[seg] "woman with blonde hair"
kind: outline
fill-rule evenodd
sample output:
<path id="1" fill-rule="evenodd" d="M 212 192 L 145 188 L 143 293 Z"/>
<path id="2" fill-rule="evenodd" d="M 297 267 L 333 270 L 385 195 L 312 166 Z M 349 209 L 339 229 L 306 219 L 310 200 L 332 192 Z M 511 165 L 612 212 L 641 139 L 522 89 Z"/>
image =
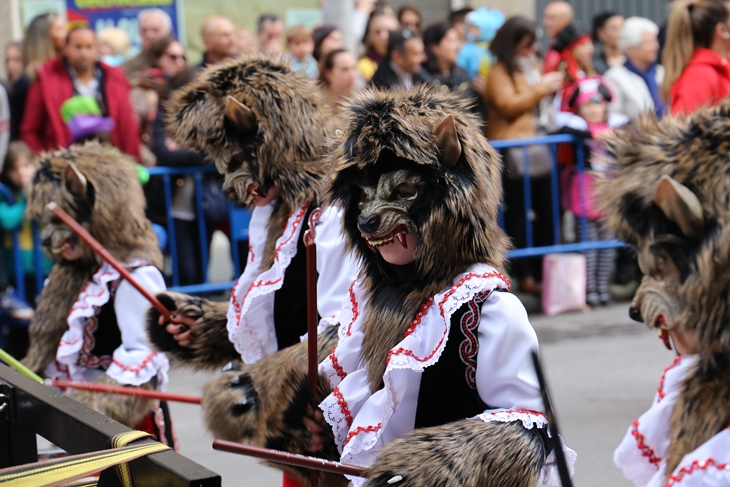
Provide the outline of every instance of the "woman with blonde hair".
<path id="1" fill-rule="evenodd" d="M 671 5 L 668 23 L 667 42 L 662 58 L 665 74 L 661 91 L 671 108 L 672 114 L 689 113 L 701 106 L 716 104 L 730 92 L 730 69 L 727 63 L 727 59 L 730 52 L 730 3 L 726 0 L 674 0 Z"/>
<path id="2" fill-rule="evenodd" d="M 61 54 L 65 44 L 68 30 L 64 19 L 52 12 L 36 16 L 30 23 L 27 29 L 23 47 L 24 54 L 25 72 L 15 82 L 9 99 L 11 118 L 11 140 L 20 140 L 20 128 L 28 90 L 36 75 L 36 69 L 48 60 Z"/>

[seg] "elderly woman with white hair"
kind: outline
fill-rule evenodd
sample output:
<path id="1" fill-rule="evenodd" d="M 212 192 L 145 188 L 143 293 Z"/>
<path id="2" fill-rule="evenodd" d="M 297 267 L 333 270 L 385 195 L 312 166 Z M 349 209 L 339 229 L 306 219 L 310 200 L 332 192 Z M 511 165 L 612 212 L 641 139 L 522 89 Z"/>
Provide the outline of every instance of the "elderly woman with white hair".
<path id="1" fill-rule="evenodd" d="M 659 118 L 664 113 L 665 105 L 660 94 L 660 88 L 664 75 L 664 68 L 656 63 L 659 47 L 657 36 L 659 30 L 657 25 L 649 19 L 638 17 L 633 17 L 626 19 L 617 44 L 627 58 L 624 64 L 609 69 L 604 76 L 613 90 L 613 98 L 610 108 L 611 112 L 625 115 L 631 120 L 636 120 L 641 114 L 649 112 L 655 113 Z"/>

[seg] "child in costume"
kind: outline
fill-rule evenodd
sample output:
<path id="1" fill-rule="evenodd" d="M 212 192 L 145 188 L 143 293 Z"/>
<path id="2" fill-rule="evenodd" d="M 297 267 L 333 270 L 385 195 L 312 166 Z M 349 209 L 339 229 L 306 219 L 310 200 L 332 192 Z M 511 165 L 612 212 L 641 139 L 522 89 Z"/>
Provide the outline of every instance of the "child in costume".
<path id="1" fill-rule="evenodd" d="M 104 148 L 94 142 L 44 156 L 34 177 L 28 201 L 27 215 L 41 223 L 43 244 L 55 262 L 39 300 L 35 316 L 30 327 L 30 350 L 23 363 L 32 370 L 51 379 L 81 381 L 164 390 L 167 384 L 168 359 L 152 349 L 145 334 L 144 315 L 149 304 L 143 296 L 112 267 L 101 259 L 45 207 L 54 201 L 82 225 L 117 259 L 126 266 L 137 281 L 153 293 L 166 288 L 161 272 L 162 258 L 154 232 L 144 214 L 144 199 L 135 168 L 135 161 L 117 151 Z M 173 439 L 166 404 L 148 399 L 71 389 L 69 396 L 132 428 L 143 429 L 156 435 L 161 442 L 172 445 Z"/>
<path id="2" fill-rule="evenodd" d="M 727 294 L 730 287 L 730 209 L 727 196 L 730 185 L 730 165 L 725 148 L 730 127 L 730 105 L 724 104 L 682 118 L 644 119 L 635 127 L 619 131 L 612 143 L 610 177 L 598 183 L 597 196 L 608 226 L 619 238 L 635 246 L 643 278 L 631 306 L 630 315 L 658 333 L 666 346 L 679 354 L 665 370 L 649 409 L 631 425 L 614 455 L 614 461 L 638 487 L 677 487 L 730 485 L 730 327 L 730 306 Z"/>
<path id="3" fill-rule="evenodd" d="M 496 220 L 501 197 L 500 160 L 478 130 L 479 125 L 460 96 L 423 86 L 410 91 L 367 91 L 356 96 L 345 108 L 345 124 L 333 147 L 333 177 L 328 196 L 343 207 L 342 226 L 348 247 L 362 263 L 359 277 L 351 284 L 339 318 L 339 329 L 334 327 L 319 335 L 320 378 L 318 411 L 308 407 L 306 343 L 269 355 L 242 372 L 228 371 L 208 386 L 204 396 L 217 399 L 202 402 L 209 428 L 219 437 L 366 466 L 366 478 L 349 478 L 353 485 L 462 486 L 534 485 L 557 482 L 540 393 L 530 356 L 538 341 L 519 300 L 509 292 L 509 281 L 500 271 L 508 243 Z M 333 474 L 319 474 L 320 486 L 346 485 L 348 480 Z M 307 470 L 283 467 L 305 485 L 309 477 Z M 571 467 L 576 455 L 566 448 Z"/>

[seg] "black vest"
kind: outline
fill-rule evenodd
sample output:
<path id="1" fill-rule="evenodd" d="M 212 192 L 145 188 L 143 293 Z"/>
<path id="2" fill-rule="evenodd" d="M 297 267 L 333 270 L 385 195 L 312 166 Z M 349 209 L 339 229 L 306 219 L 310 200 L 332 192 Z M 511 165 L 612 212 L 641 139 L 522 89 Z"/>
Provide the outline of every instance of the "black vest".
<path id="1" fill-rule="evenodd" d="M 478 331 L 481 315 L 481 308 L 491 292 L 483 291 L 461 306 L 451 317 L 451 325 L 446 346 L 437 362 L 423 371 L 421 378 L 415 422 L 415 428 L 435 426 L 475 416 L 491 408 L 481 400 L 476 385 L 477 354 L 479 349 Z M 496 288 L 493 292 L 499 292 Z"/>
<path id="2" fill-rule="evenodd" d="M 111 365 L 113 352 L 122 344 L 121 333 L 118 326 L 117 318 L 114 306 L 116 290 L 122 278 L 106 283 L 110 293 L 109 301 L 100 307 L 94 307 L 95 313 L 85 321 L 84 328 L 83 346 L 79 353 L 77 365 L 105 370 Z"/>

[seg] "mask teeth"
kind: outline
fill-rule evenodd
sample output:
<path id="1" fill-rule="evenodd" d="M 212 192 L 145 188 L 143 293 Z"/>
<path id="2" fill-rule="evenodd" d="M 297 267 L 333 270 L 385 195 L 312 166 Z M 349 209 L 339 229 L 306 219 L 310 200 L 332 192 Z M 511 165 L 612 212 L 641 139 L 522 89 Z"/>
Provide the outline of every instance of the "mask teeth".
<path id="1" fill-rule="evenodd" d="M 395 236 L 404 249 L 407 249 L 408 247 L 405 234 L 406 233 L 400 232 Z"/>

